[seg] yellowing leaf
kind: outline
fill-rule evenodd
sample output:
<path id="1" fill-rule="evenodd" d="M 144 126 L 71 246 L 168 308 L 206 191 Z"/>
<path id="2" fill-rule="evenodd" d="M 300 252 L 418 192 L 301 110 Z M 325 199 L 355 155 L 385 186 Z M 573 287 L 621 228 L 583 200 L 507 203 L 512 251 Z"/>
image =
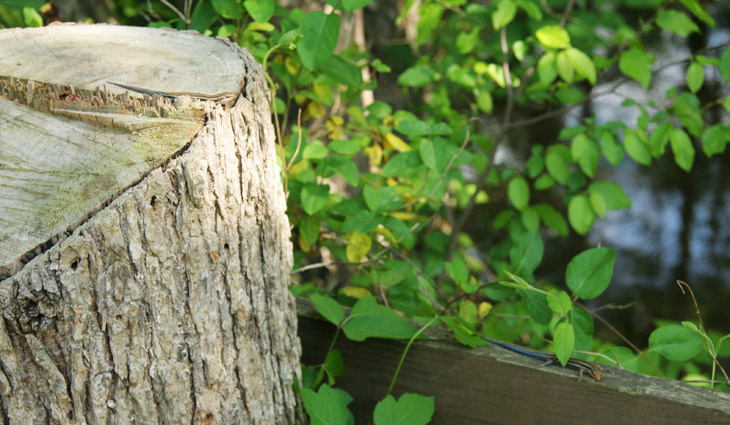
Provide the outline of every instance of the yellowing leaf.
<path id="1" fill-rule="evenodd" d="M 367 289 L 362 287 L 352 286 L 349 286 L 342 288 L 341 292 L 345 295 L 350 297 L 359 299 L 366 296 L 370 296 L 373 294 Z"/>
<path id="2" fill-rule="evenodd" d="M 320 104 L 316 102 L 309 102 L 306 107 L 302 117 L 305 121 L 310 118 L 319 118 L 325 115 L 325 111 L 324 107 Z"/>
<path id="3" fill-rule="evenodd" d="M 392 133 L 389 133 L 384 136 L 384 143 L 385 147 L 393 149 L 399 152 L 404 152 L 409 151 L 413 149 L 400 138 Z"/>
<path id="4" fill-rule="evenodd" d="M 295 61 L 290 57 L 292 56 L 287 56 L 284 63 L 287 70 L 291 75 L 295 75 L 297 72 L 299 67 L 298 66 Z"/>
<path id="5" fill-rule="evenodd" d="M 387 215 L 396 218 L 402 221 L 408 221 L 415 220 L 419 217 L 418 215 L 414 213 L 404 212 L 392 212 Z"/>
<path id="6" fill-rule="evenodd" d="M 386 228 L 381 225 L 379 225 L 374 231 L 379 234 L 384 235 L 385 239 L 392 243 L 397 243 L 396 239 L 390 231 Z"/>
<path id="7" fill-rule="evenodd" d="M 301 234 L 298 238 L 298 243 L 300 248 L 303 252 L 307 252 L 311 249 L 311 245 L 308 243 L 306 241 L 302 236 Z"/>
<path id="8" fill-rule="evenodd" d="M 483 301 L 479 305 L 478 310 L 478 314 L 480 318 L 484 318 L 485 317 L 490 313 L 493 306 L 491 303 Z"/>
<path id="9" fill-rule="evenodd" d="M 383 153 L 382 148 L 378 145 L 367 147 L 363 149 L 363 150 L 368 157 L 370 161 L 371 165 L 378 167 L 382 163 Z"/>
<path id="10" fill-rule="evenodd" d="M 347 235 L 346 240 L 348 240 L 348 244 L 346 250 L 347 260 L 353 263 L 358 263 L 367 255 L 372 245 L 372 241 L 369 235 L 357 232 L 352 232 Z"/>
<path id="11" fill-rule="evenodd" d="M 304 159 L 304 160 L 298 162 L 293 165 L 289 168 L 288 174 L 289 176 L 293 176 L 308 169 L 310 164 L 308 160 Z"/>

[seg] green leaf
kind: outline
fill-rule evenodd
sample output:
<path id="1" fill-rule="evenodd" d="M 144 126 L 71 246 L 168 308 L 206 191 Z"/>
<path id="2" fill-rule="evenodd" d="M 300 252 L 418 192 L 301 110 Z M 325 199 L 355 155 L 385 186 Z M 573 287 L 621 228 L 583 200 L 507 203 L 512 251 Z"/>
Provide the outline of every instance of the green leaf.
<path id="1" fill-rule="evenodd" d="M 566 284 L 570 288 L 574 295 L 582 299 L 591 299 L 596 297 L 603 293 L 608 286 L 612 276 L 615 260 L 615 252 L 612 248 L 600 247 L 587 250 L 575 256 L 570 262 L 566 270 Z"/>
<path id="2" fill-rule="evenodd" d="M 651 164 L 651 155 L 647 145 L 644 141 L 646 137 L 645 133 L 635 129 L 626 129 L 625 132 L 624 143 L 626 150 L 631 158 L 636 162 L 642 165 L 646 165 L 647 166 Z"/>
<path id="3" fill-rule="evenodd" d="M 441 173 L 445 170 L 450 158 L 447 152 L 447 147 L 445 142 L 439 138 L 437 138 L 432 141 L 428 139 L 422 140 L 419 149 L 420 156 L 424 164 L 430 169 L 439 173 Z"/>
<path id="4" fill-rule="evenodd" d="M 318 69 L 322 71 L 322 73 L 336 81 L 349 87 L 358 87 L 362 85 L 362 74 L 360 68 L 337 55 L 331 55 L 327 60 L 320 64 Z"/>
<path id="5" fill-rule="evenodd" d="M 548 88 L 553 81 L 554 81 L 558 74 L 558 71 L 555 52 L 551 51 L 548 51 L 540 57 L 537 68 L 538 72 L 539 79 L 542 85 Z"/>
<path id="6" fill-rule="evenodd" d="M 318 216 L 311 216 L 307 215 L 302 217 L 301 217 L 298 228 L 299 228 L 299 232 L 302 237 L 308 244 L 313 245 L 317 240 L 319 236 L 320 232 L 320 225 L 321 221 Z"/>
<path id="7" fill-rule="evenodd" d="M 366 186 L 363 190 L 363 196 L 368 207 L 372 211 L 377 213 L 382 212 L 391 211 L 399 206 L 403 202 L 400 196 L 392 187 L 384 187 L 377 189 L 371 186 Z"/>
<path id="8" fill-rule="evenodd" d="M 400 176 L 412 171 L 416 167 L 422 164 L 419 152 L 413 151 L 407 151 L 394 156 L 385 165 L 382 170 L 382 175 L 386 177 L 395 177 Z"/>
<path id="9" fill-rule="evenodd" d="M 569 295 L 565 291 L 556 289 L 550 289 L 549 291 L 550 295 L 547 298 L 547 302 L 551 311 L 558 315 L 564 315 L 572 309 L 572 301 Z"/>
<path id="10" fill-rule="evenodd" d="M 370 211 L 365 210 L 359 211 L 353 215 L 348 217 L 344 223 L 341 230 L 344 232 L 348 232 L 355 231 L 363 233 L 371 231 L 383 222 L 383 216 L 380 214 L 376 214 Z"/>
<path id="11" fill-rule="evenodd" d="M 407 87 L 421 87 L 431 82 L 434 78 L 435 74 L 433 70 L 430 66 L 421 64 L 422 65 L 416 65 L 405 70 L 397 79 L 398 84 Z"/>
<path id="12" fill-rule="evenodd" d="M 347 403 L 340 392 L 325 384 L 323 384 L 316 393 L 312 390 L 308 388 L 300 388 L 299 390 L 304 408 L 309 416 L 311 425 L 347 425 L 355 421 L 352 414 L 346 407 Z"/>
<path id="13" fill-rule="evenodd" d="M 557 67 L 558 73 L 563 80 L 567 83 L 571 84 L 574 80 L 575 70 L 571 61 L 567 54 L 565 50 L 558 53 L 557 58 Z M 566 103 L 573 103 L 571 102 L 563 102 Z"/>
<path id="14" fill-rule="evenodd" d="M 449 276 L 456 282 L 462 284 L 467 282 L 469 277 L 469 271 L 466 263 L 461 256 L 458 255 L 454 257 L 453 261 L 444 263 L 444 266 Z"/>
<path id="15" fill-rule="evenodd" d="M 651 155 L 655 158 L 658 158 L 662 156 L 666 148 L 673 127 L 670 122 L 664 122 L 656 126 L 649 139 L 649 146 Z"/>
<path id="16" fill-rule="evenodd" d="M 722 53 L 720 57 L 719 71 L 721 76 L 726 82 L 730 82 L 730 48 L 725 48 Z"/>
<path id="17" fill-rule="evenodd" d="M 600 138 L 601 149 L 608 162 L 615 167 L 621 163 L 624 153 L 624 148 L 616 139 L 616 137 L 612 131 L 602 131 Z"/>
<path id="18" fill-rule="evenodd" d="M 462 324 L 452 317 L 448 316 L 440 316 L 441 321 L 451 328 L 455 338 L 461 343 L 472 348 L 479 346 L 486 345 L 486 341 L 479 337 L 474 335 L 474 331 L 463 324 Z"/>
<path id="19" fill-rule="evenodd" d="M 680 122 L 688 130 L 690 134 L 696 137 L 701 137 L 704 127 L 702 116 L 699 110 L 700 106 L 700 100 L 693 94 L 685 92 L 676 97 L 674 101 L 674 111 Z"/>
<path id="20" fill-rule="evenodd" d="M 274 0 L 246 0 L 242 3 L 244 7 L 249 14 L 254 20 L 256 22 L 268 22 L 273 15 L 274 11 Z"/>
<path id="21" fill-rule="evenodd" d="M 457 49 L 460 54 L 467 54 L 471 52 L 476 46 L 479 40 L 479 27 L 477 26 L 470 32 L 461 32 L 457 37 L 456 43 Z"/>
<path id="22" fill-rule="evenodd" d="M 554 345 L 555 353 L 562 366 L 565 366 L 572 355 L 575 345 L 575 336 L 572 324 L 565 322 L 560 322 L 556 327 L 554 334 Z"/>
<path id="23" fill-rule="evenodd" d="M 539 216 L 536 210 L 532 207 L 527 207 L 521 211 L 520 216 L 521 221 L 524 226 L 528 231 L 535 232 L 539 230 Z"/>
<path id="24" fill-rule="evenodd" d="M 730 126 L 723 124 L 717 124 L 706 129 L 702 137 L 702 144 L 703 150 L 708 157 L 716 154 L 720 154 L 724 152 L 728 143 L 730 140 Z"/>
<path id="25" fill-rule="evenodd" d="M 302 152 L 303 158 L 308 159 L 321 159 L 327 157 L 329 151 L 322 141 L 316 140 L 306 145 Z"/>
<path id="26" fill-rule="evenodd" d="M 431 132 L 430 127 L 427 123 L 417 119 L 408 119 L 398 123 L 395 128 L 399 132 L 405 135 L 410 136 L 422 136 L 427 135 Z"/>
<path id="27" fill-rule="evenodd" d="M 547 149 L 546 158 L 546 166 L 549 173 L 555 180 L 563 184 L 565 184 L 570 176 L 569 161 L 570 163 L 571 154 L 570 150 L 567 146 L 561 145 L 552 145 Z"/>
<path id="28" fill-rule="evenodd" d="M 512 265 L 512 269 L 515 274 L 524 276 L 532 274 L 539 265 L 542 259 L 544 252 L 544 246 L 540 235 L 535 231 L 524 233 L 517 237 L 510 251 L 510 260 Z"/>
<path id="29" fill-rule="evenodd" d="M 322 12 L 316 11 L 309 13 L 303 17 L 300 24 L 300 28 L 303 38 L 298 45 L 297 51 L 304 66 L 308 69 L 312 70 L 316 69 L 330 58 L 335 47 L 339 37 L 340 19 L 339 15 L 335 14 L 326 15 Z"/>
<path id="30" fill-rule="evenodd" d="M 595 67 L 591 59 L 586 54 L 579 50 L 572 47 L 566 50 L 566 53 L 577 74 L 585 78 L 593 85 L 595 85 L 597 76 Z"/>
<path id="31" fill-rule="evenodd" d="M 526 311 L 534 321 L 540 324 L 548 325 L 552 317 L 552 312 L 548 304 L 547 296 L 543 293 L 525 289 L 517 289 L 517 293 L 524 299 Z"/>
<path id="32" fill-rule="evenodd" d="M 695 149 L 687 133 L 680 129 L 674 129 L 670 136 L 670 141 L 676 164 L 685 171 L 687 172 L 691 171 L 695 154 Z"/>
<path id="33" fill-rule="evenodd" d="M 696 24 L 682 12 L 669 9 L 671 10 L 660 10 L 657 16 L 657 23 L 659 27 L 665 30 L 673 32 L 683 37 L 687 37 L 691 32 L 700 32 Z"/>
<path id="34" fill-rule="evenodd" d="M 481 111 L 487 114 L 491 114 L 493 110 L 493 99 L 490 92 L 485 90 L 481 90 L 477 89 L 475 92 L 475 98 L 477 106 Z"/>
<path id="35" fill-rule="evenodd" d="M 715 26 L 715 22 L 711 16 L 706 12 L 704 7 L 700 4 L 698 0 L 680 0 L 681 3 L 696 17 L 710 26 L 713 27 Z"/>
<path id="36" fill-rule="evenodd" d="M 555 185 L 556 181 L 548 174 L 542 174 L 536 181 L 535 179 L 534 185 L 535 189 L 540 190 L 545 190 Z"/>
<path id="37" fill-rule="evenodd" d="M 692 93 L 696 93 L 702 86 L 704 81 L 704 70 L 702 65 L 696 62 L 692 62 L 688 68 L 686 75 L 686 79 L 687 85 L 689 89 Z"/>
<path id="38" fill-rule="evenodd" d="M 306 183 L 303 188 L 301 193 L 302 207 L 308 215 L 313 215 L 322 209 L 326 203 L 329 193 L 330 185 L 321 185 L 314 183 Z"/>
<path id="39" fill-rule="evenodd" d="M 577 162 L 583 172 L 589 177 L 593 178 L 597 169 L 600 156 L 600 151 L 598 145 L 584 134 L 580 134 L 573 139 L 571 146 L 572 159 Z"/>
<path id="40" fill-rule="evenodd" d="M 529 204 L 529 187 L 525 179 L 521 176 L 517 175 L 510 180 L 507 191 L 510 202 L 514 205 L 517 210 L 522 210 Z"/>
<path id="41" fill-rule="evenodd" d="M 523 9 L 532 20 L 537 21 L 542 21 L 542 12 L 537 4 L 529 0 L 517 0 L 518 6 Z"/>
<path id="42" fill-rule="evenodd" d="M 322 177 L 328 177 L 335 173 L 340 174 L 345 179 L 347 183 L 356 186 L 359 184 L 360 175 L 356 164 L 351 160 L 341 156 L 329 156 L 322 164 Z"/>
<path id="43" fill-rule="evenodd" d="M 574 87 L 562 87 L 556 91 L 555 94 L 556 97 L 561 103 L 574 105 L 583 100 L 585 96 L 583 92 L 579 90 Z"/>
<path id="44" fill-rule="evenodd" d="M 651 80 L 651 65 L 654 61 L 654 57 L 652 54 L 633 48 L 623 52 L 619 62 L 619 68 L 621 72 L 637 81 L 647 90 Z"/>
<path id="45" fill-rule="evenodd" d="M 591 203 L 587 197 L 583 195 L 576 195 L 571 200 L 568 207 L 568 220 L 570 224 L 576 232 L 584 236 L 591 228 L 595 219 L 595 215 L 594 211 L 591 207 Z"/>
<path id="46" fill-rule="evenodd" d="M 492 13 L 492 23 L 495 30 L 498 30 L 510 23 L 514 19 L 516 12 L 517 8 L 515 3 L 511 0 L 501 0 L 497 6 L 497 10 Z"/>
<path id="47" fill-rule="evenodd" d="M 345 374 L 345 370 L 344 363 L 342 359 L 342 353 L 336 350 L 331 350 L 327 355 L 323 367 L 329 378 L 330 385 L 334 384 L 334 378 Z"/>
<path id="48" fill-rule="evenodd" d="M 428 397 L 410 393 L 404 393 L 397 402 L 392 396 L 388 396 L 377 404 L 374 411 L 374 425 L 424 425 L 431 421 L 434 411 L 434 397 Z"/>
<path id="49" fill-rule="evenodd" d="M 210 28 L 213 23 L 218 19 L 218 14 L 215 10 L 211 2 L 198 2 L 192 12 L 190 28 L 199 32 L 203 33 Z M 230 28 L 231 32 L 235 32 L 237 29 L 234 25 Z M 229 26 L 222 26 L 220 30 L 227 31 L 223 28 Z M 219 32 L 218 36 L 223 36 L 220 31 Z"/>
<path id="50" fill-rule="evenodd" d="M 561 236 L 568 236 L 568 225 L 565 219 L 555 208 L 548 204 L 541 203 L 533 206 L 542 220 L 546 225 L 554 230 Z"/>
<path id="51" fill-rule="evenodd" d="M 343 0 L 342 2 L 346 10 L 351 11 L 353 11 L 362 8 L 366 6 L 372 2 L 372 0 Z"/>
<path id="52" fill-rule="evenodd" d="M 224 18 L 229 19 L 242 19 L 244 11 L 240 4 L 237 0 L 212 0 L 212 5 L 216 12 Z"/>
<path id="53" fill-rule="evenodd" d="M 658 328 L 652 332 L 649 338 L 649 351 L 657 352 L 668 359 L 674 361 L 686 361 L 691 359 L 701 352 L 703 348 L 701 337 L 695 332 L 682 326 L 676 325 L 666 325 Z"/>
<path id="54" fill-rule="evenodd" d="M 330 143 L 328 147 L 332 151 L 340 154 L 349 155 L 358 152 L 361 148 L 355 141 L 351 140 L 337 140 Z"/>
<path id="55" fill-rule="evenodd" d="M 589 187 L 589 189 L 591 203 L 594 209 L 599 215 L 603 217 L 603 213 L 599 212 L 597 205 L 601 205 L 605 214 L 605 210 L 610 210 L 627 209 L 631 208 L 631 201 L 620 186 L 616 183 L 605 181 L 600 181 L 592 183 Z"/>
<path id="56" fill-rule="evenodd" d="M 43 27 L 43 20 L 38 11 L 31 7 L 24 7 L 22 13 L 23 13 L 24 21 L 25 25 L 29 27 Z"/>
<path id="57" fill-rule="evenodd" d="M 566 49 L 571 47 L 569 34 L 563 27 L 556 25 L 552 25 L 548 26 L 545 26 L 536 31 L 536 35 L 539 41 L 545 48 L 554 49 Z"/>
<path id="58" fill-rule="evenodd" d="M 342 322 L 344 318 L 345 312 L 342 306 L 334 299 L 314 293 L 310 297 L 310 298 L 317 312 L 336 326 L 339 326 Z"/>
<path id="59" fill-rule="evenodd" d="M 411 326 L 406 318 L 400 316 L 391 309 L 377 304 L 375 298 L 371 296 L 367 296 L 359 299 L 353 308 L 350 315 L 343 326 L 343 331 L 348 338 L 354 341 L 362 341 L 370 337 L 394 339 L 407 339 L 412 337 L 417 330 Z"/>

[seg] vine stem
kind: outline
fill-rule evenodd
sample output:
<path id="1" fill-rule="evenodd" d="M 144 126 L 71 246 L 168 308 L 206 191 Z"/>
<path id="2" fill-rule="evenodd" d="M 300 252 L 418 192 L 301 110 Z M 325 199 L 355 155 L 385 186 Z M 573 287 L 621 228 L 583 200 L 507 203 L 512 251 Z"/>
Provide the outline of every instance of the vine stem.
<path id="1" fill-rule="evenodd" d="M 436 321 L 440 319 L 437 315 L 428 322 L 417 331 L 409 341 L 406 346 L 401 357 L 389 387 L 387 391 L 386 396 L 387 397 L 391 394 L 400 371 L 403 364 L 406 356 L 412 344 L 421 334 L 424 331 L 429 327 Z"/>

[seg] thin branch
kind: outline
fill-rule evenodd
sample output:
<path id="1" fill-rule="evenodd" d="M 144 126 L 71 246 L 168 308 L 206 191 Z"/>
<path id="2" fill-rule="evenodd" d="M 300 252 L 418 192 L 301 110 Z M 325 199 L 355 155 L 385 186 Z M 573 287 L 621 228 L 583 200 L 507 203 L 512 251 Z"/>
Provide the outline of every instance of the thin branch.
<path id="1" fill-rule="evenodd" d="M 160 0 L 160 1 L 174 12 L 188 25 L 190 24 L 190 20 L 183 13 L 167 0 Z"/>
<path id="2" fill-rule="evenodd" d="M 638 354 L 646 360 L 649 365 L 662 377 L 664 376 L 657 366 L 635 345 L 629 340 L 619 331 L 608 322 L 597 314 L 588 308 L 584 305 L 576 302 L 576 304 L 590 314 L 604 325 L 609 328 L 612 332 L 618 336 Z"/>
<path id="3" fill-rule="evenodd" d="M 706 350 L 713 360 L 713 362 L 717 365 L 729 384 L 730 384 L 730 379 L 728 375 L 721 364 L 717 359 L 713 351 L 707 336 L 706 330 L 703 324 L 699 308 L 695 297 L 690 285 L 683 281 L 677 280 L 678 285 L 683 294 L 685 293 L 683 286 L 687 288 L 691 296 L 702 333 L 706 338 L 703 338 L 705 345 Z"/>

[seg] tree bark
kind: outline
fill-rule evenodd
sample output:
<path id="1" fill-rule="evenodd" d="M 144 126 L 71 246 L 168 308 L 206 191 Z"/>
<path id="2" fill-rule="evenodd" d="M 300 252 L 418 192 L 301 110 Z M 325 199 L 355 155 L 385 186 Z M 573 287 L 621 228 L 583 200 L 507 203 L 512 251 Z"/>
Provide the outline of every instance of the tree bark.
<path id="1" fill-rule="evenodd" d="M 0 186 L 15 188 L 0 190 L 0 216 L 14 218 L 0 237 L 0 268 L 7 275 L 0 285 L 0 405 L 4 423 L 115 424 L 291 424 L 302 418 L 292 380 L 299 375 L 300 345 L 296 335 L 296 309 L 288 288 L 292 256 L 285 200 L 279 176 L 264 73 L 248 52 L 228 43 L 184 32 L 103 26 L 65 25 L 36 29 L 0 31 L 0 121 L 0 180 Z M 18 169 L 21 140 L 7 133 L 13 125 L 25 134 L 46 132 L 46 159 Z M 55 46 L 40 46 L 45 61 L 89 56 L 63 75 L 38 75 L 34 46 L 58 40 Z M 88 163 L 59 178 L 52 158 L 74 158 L 88 149 L 96 151 Z M 89 48 L 108 35 L 107 53 Z M 124 58 L 126 48 L 134 49 L 143 59 Z M 18 253 L 9 248 L 22 239 L 24 248 Z M 36 210 L 56 207 L 58 215 Z M 211 48 L 227 51 L 211 57 Z M 208 86 L 200 80 L 223 80 Z M 80 85 L 76 78 L 94 82 Z M 47 127 L 30 126 L 32 120 Z M 78 202 L 81 193 L 88 202 Z"/>

